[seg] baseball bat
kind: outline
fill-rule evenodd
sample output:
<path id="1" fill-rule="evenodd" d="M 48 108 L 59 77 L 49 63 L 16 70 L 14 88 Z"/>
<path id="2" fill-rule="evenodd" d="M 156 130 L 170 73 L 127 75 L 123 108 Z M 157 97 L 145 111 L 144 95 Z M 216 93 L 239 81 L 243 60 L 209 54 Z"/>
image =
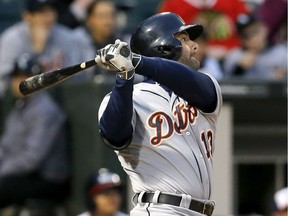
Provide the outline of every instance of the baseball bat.
<path id="1" fill-rule="evenodd" d="M 94 58 L 93 60 L 86 61 L 75 65 L 63 68 L 48 72 L 45 72 L 41 74 L 33 76 L 27 79 L 22 81 L 19 86 L 19 89 L 22 94 L 26 96 L 35 92 L 52 86 L 66 79 L 79 72 L 96 65 L 97 65 Z M 120 53 L 122 55 L 127 58 L 130 54 L 130 51 L 128 47 L 126 46 L 125 46 L 121 48 Z M 109 56 L 105 56 L 108 57 L 109 59 Z"/>
<path id="2" fill-rule="evenodd" d="M 47 72 L 30 77 L 28 79 L 24 80 L 20 83 L 19 88 L 20 92 L 24 95 L 28 95 L 40 90 L 50 87 L 60 82 L 65 80 L 75 74 L 81 71 L 91 67 L 97 65 L 97 64 L 94 59 L 92 60 L 86 61 L 79 64 L 58 69 L 53 71 Z"/>

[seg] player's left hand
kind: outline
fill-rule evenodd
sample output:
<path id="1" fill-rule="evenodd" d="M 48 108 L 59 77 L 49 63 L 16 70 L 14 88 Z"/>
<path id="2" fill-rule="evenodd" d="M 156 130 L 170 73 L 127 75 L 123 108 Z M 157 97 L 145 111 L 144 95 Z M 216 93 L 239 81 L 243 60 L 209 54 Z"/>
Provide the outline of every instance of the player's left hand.
<path id="1" fill-rule="evenodd" d="M 106 70 L 117 71 L 119 70 L 108 61 L 106 61 L 106 57 L 107 53 L 109 50 L 114 44 L 109 44 L 107 45 L 103 48 L 98 50 L 97 53 L 95 60 L 95 62 L 98 64 L 96 65 Z"/>
<path id="2" fill-rule="evenodd" d="M 116 43 L 110 47 L 105 58 L 106 61 L 108 61 L 117 68 L 121 71 L 129 71 L 134 70 L 134 67 L 132 63 L 132 53 L 128 47 L 127 43 L 122 41 L 118 39 L 114 42 Z"/>
<path id="3" fill-rule="evenodd" d="M 115 42 L 115 44 L 109 45 L 98 51 L 95 60 L 99 66 L 105 69 L 112 70 L 116 68 L 120 71 L 115 75 L 123 79 L 130 79 L 134 76 L 135 70 L 134 72 L 134 67 L 132 61 L 132 53 L 128 47 L 127 43 L 123 42 L 118 39 Z"/>

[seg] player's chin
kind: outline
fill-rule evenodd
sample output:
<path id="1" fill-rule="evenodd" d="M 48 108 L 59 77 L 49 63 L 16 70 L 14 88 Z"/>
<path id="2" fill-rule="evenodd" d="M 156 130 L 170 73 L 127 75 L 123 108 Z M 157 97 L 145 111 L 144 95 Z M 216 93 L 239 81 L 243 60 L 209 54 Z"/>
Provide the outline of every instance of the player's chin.
<path id="1" fill-rule="evenodd" d="M 200 63 L 198 59 L 196 59 L 193 55 L 190 60 L 190 67 L 195 70 L 199 69 L 200 67 Z"/>

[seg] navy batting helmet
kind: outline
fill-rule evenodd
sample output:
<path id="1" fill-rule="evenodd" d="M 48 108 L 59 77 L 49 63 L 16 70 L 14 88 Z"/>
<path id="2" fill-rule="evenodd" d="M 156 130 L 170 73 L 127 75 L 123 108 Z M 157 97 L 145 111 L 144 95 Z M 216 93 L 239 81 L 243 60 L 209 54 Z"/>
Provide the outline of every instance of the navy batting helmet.
<path id="1" fill-rule="evenodd" d="M 191 40 L 195 40 L 203 31 L 203 26 L 198 24 L 192 25 L 185 25 L 185 24 L 181 17 L 173 13 L 167 12 L 163 12 L 155 15 L 147 19 L 141 24 L 140 24 L 136 30 L 132 35 L 130 43 L 131 49 L 135 53 L 150 57 L 159 57 L 176 60 L 181 56 L 182 46 L 180 41 L 173 36 L 176 34 L 185 31 L 188 33 Z"/>
<path id="2" fill-rule="evenodd" d="M 97 173 L 92 173 L 88 178 L 85 185 L 85 196 L 86 204 L 89 210 L 92 211 L 97 208 L 93 200 L 93 196 L 94 196 L 105 191 L 113 189 L 121 190 L 122 186 L 120 177 L 118 174 L 110 172 L 107 168 L 100 168 Z"/>

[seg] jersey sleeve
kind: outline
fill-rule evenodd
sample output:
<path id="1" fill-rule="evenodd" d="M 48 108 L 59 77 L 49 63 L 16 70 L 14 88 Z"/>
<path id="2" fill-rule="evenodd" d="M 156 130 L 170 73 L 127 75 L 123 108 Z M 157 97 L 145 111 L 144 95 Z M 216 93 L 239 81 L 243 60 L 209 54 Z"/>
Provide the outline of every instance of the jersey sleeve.
<path id="1" fill-rule="evenodd" d="M 137 74 L 143 75 L 171 89 L 174 93 L 182 98 L 190 104 L 207 113 L 214 112 L 217 102 L 217 96 L 214 83 L 208 75 L 198 71 L 194 70 L 187 66 L 176 61 L 160 58 L 151 58 L 142 56 L 141 61 L 139 65 L 135 70 Z"/>
<path id="2" fill-rule="evenodd" d="M 212 76 L 208 74 L 206 74 L 210 77 L 214 84 L 216 93 L 217 95 L 217 102 L 215 110 L 212 112 L 210 112 L 208 113 L 201 110 L 200 111 L 201 113 L 205 115 L 207 119 L 212 125 L 216 125 L 218 118 L 220 114 L 221 108 L 223 104 L 223 100 L 220 86 L 216 79 Z"/>
<path id="3" fill-rule="evenodd" d="M 216 107 L 214 111 L 215 112 L 209 113 L 202 112 L 202 113 L 209 114 L 214 114 L 218 116 L 220 113 L 223 102 L 223 99 L 220 86 L 216 79 L 212 76 L 208 74 L 206 75 L 210 77 L 210 78 L 214 84 L 217 98 L 217 102 Z"/>
<path id="4" fill-rule="evenodd" d="M 103 139 L 104 143 L 113 148 L 118 150 L 123 149 L 129 145 L 131 141 L 133 132 L 132 124 L 133 108 L 132 93 L 133 95 L 133 79 L 129 80 L 124 80 L 116 77 L 116 81 L 113 89 L 111 93 L 104 98 L 101 104 L 98 112 L 99 124 L 99 130 L 100 134 Z"/>

